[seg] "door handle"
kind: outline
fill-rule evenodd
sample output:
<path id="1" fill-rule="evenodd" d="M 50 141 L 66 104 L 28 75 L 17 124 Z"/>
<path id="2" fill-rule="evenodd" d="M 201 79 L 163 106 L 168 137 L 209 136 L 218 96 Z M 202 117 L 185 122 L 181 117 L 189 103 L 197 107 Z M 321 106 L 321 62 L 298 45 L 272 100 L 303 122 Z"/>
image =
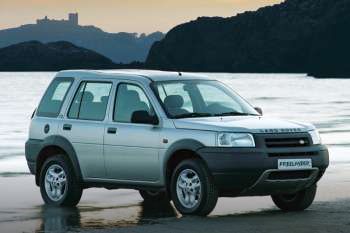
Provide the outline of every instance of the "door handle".
<path id="1" fill-rule="evenodd" d="M 63 126 L 63 130 L 68 131 L 70 131 L 72 129 L 72 125 L 70 124 L 64 124 Z"/>
<path id="2" fill-rule="evenodd" d="M 117 130 L 117 128 L 108 128 L 107 131 L 108 134 L 116 134 Z"/>

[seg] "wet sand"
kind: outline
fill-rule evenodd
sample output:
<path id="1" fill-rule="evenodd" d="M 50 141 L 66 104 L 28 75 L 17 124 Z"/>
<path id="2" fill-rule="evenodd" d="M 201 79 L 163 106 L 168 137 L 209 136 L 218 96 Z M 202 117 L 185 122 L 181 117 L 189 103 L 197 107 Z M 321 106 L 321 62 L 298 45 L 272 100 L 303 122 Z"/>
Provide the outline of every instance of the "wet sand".
<path id="1" fill-rule="evenodd" d="M 269 197 L 229 198 L 221 198 L 213 213 L 208 217 L 204 218 L 196 217 L 181 217 L 170 204 L 162 203 L 148 204 L 143 202 L 137 191 L 130 190 L 118 190 L 110 191 L 102 189 L 93 189 L 85 190 L 81 202 L 77 208 L 50 208 L 44 205 L 41 199 L 39 188 L 34 185 L 34 176 L 0 177 L 0 233 L 25 232 L 147 232 L 246 232 L 338 232 L 350 232 L 350 164 L 342 163 L 340 164 L 332 164 L 325 176 L 319 184 L 319 189 L 315 202 L 308 211 L 296 213 L 284 213 L 275 207 Z"/>

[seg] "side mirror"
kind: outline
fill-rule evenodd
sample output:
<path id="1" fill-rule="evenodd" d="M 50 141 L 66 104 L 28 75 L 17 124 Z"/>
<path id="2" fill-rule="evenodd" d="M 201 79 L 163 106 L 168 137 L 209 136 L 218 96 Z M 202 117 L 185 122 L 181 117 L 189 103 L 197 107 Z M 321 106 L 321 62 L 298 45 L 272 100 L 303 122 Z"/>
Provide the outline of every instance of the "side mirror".
<path id="1" fill-rule="evenodd" d="M 143 111 L 137 111 L 133 112 L 131 120 L 132 123 L 141 124 L 148 124 L 155 125 L 159 124 L 159 121 L 157 117 L 155 116 L 151 116 L 147 111 L 141 110 Z"/>
<path id="2" fill-rule="evenodd" d="M 253 108 L 261 115 L 263 115 L 263 111 L 262 108 L 258 107 Z"/>

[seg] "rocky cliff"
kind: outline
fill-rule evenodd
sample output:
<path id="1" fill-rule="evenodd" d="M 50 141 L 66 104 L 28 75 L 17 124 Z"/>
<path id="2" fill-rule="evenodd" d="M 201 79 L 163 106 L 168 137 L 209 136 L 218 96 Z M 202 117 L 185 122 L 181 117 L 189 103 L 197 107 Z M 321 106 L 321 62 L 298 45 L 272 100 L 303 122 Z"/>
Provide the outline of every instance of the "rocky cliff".
<path id="1" fill-rule="evenodd" d="M 350 0 L 286 0 L 284 3 L 262 8 L 254 12 L 247 12 L 228 18 L 211 18 L 203 17 L 191 22 L 180 25 L 172 29 L 163 40 L 154 43 L 146 61 L 146 66 L 151 68 L 171 70 L 223 72 L 233 72 L 296 73 L 308 73 L 320 77 L 350 77 L 349 55 L 350 51 Z"/>

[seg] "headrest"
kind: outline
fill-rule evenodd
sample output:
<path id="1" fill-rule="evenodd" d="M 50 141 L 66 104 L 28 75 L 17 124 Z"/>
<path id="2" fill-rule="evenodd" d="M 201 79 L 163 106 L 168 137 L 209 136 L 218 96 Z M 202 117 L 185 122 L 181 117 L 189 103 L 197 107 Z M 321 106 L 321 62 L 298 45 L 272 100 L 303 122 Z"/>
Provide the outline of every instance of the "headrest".
<path id="1" fill-rule="evenodd" d="M 131 90 L 129 90 L 125 92 L 125 96 L 124 96 L 128 102 L 139 102 L 140 100 L 139 93 L 137 91 Z"/>
<path id="2" fill-rule="evenodd" d="M 165 104 L 166 108 L 181 108 L 183 106 L 184 102 L 183 98 L 181 97 L 183 96 L 177 95 L 170 95 L 166 97 L 164 101 L 164 106 Z"/>
<path id="3" fill-rule="evenodd" d="M 83 96 L 83 100 L 81 101 L 86 102 L 93 102 L 94 98 L 94 96 L 91 92 L 87 91 L 85 92 L 84 92 Z"/>
<path id="4" fill-rule="evenodd" d="M 101 99 L 102 104 L 103 103 L 107 103 L 109 98 L 108 96 L 102 96 Z"/>

